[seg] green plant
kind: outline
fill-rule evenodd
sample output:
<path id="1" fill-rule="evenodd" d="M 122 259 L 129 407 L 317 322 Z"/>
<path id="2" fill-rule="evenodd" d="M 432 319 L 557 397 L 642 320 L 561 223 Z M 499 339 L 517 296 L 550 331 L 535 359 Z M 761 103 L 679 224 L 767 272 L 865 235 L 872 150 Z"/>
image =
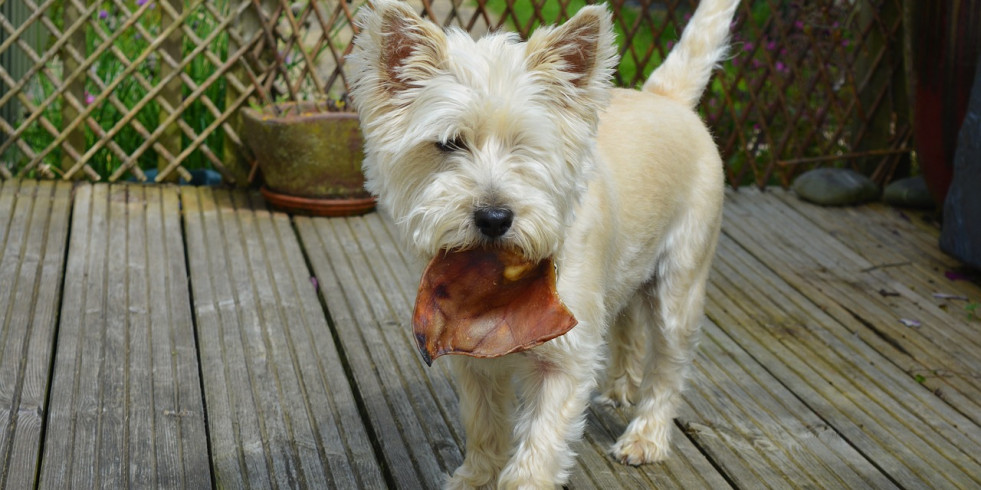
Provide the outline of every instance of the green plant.
<path id="1" fill-rule="evenodd" d="M 825 8 L 800 0 L 787 0 L 775 4 L 768 2 L 752 2 L 748 18 L 738 20 L 733 37 L 730 59 L 722 65 L 724 73 L 714 78 L 703 101 L 701 111 L 717 134 L 732 134 L 739 129 L 748 136 L 728 160 L 732 175 L 738 175 L 745 166 L 753 167 L 753 162 L 773 162 L 792 154 L 798 157 L 821 157 L 849 151 L 850 129 L 847 112 L 839 107 L 856 96 L 847 80 L 854 75 L 848 61 L 853 57 L 855 33 L 848 27 L 846 6 Z M 746 172 L 740 185 L 752 183 L 754 176 Z M 780 184 L 772 175 L 765 183 Z M 754 36 L 750 39 L 740 35 L 747 30 Z M 826 53 L 834 54 L 825 60 Z"/>
<path id="2" fill-rule="evenodd" d="M 964 306 L 969 320 L 981 320 L 981 315 L 979 315 L 979 310 L 981 310 L 981 302 L 973 301 Z"/>
<path id="3" fill-rule="evenodd" d="M 161 30 L 164 13 L 152 0 L 133 0 L 125 2 L 102 1 L 93 9 L 84 34 L 85 44 L 80 54 L 99 53 L 83 77 L 76 78 L 82 89 L 81 110 L 91 110 L 90 117 L 99 127 L 78 126 L 85 138 L 85 148 L 75 148 L 81 155 L 100 144 L 87 163 L 104 179 L 124 164 L 123 158 L 136 152 L 146 141 L 145 134 L 134 126 L 140 125 L 147 132 L 153 133 L 162 122 L 161 104 L 150 93 L 160 80 L 162 62 L 157 53 L 149 53 L 135 69 L 126 71 L 129 64 L 141 57 Z M 63 129 L 63 111 L 67 102 L 56 94 L 57 87 L 46 75 L 35 75 L 29 94 L 35 106 L 43 106 L 42 117 L 32 121 L 23 133 L 23 139 L 35 154 L 45 153 L 39 168 L 26 173 L 28 177 L 66 171 L 61 165 L 63 150 L 60 145 L 52 147 L 56 137 L 49 128 Z M 182 111 L 179 123 L 197 134 L 206 131 L 224 109 L 226 85 L 224 78 L 219 78 L 205 89 L 202 97 L 194 98 Z M 214 62 L 201 54 L 190 58 L 182 70 L 191 83 L 182 83 L 181 99 L 172 103 L 172 109 L 179 110 L 182 101 L 188 100 L 194 86 L 201 86 L 217 69 Z M 197 4 L 184 22 L 199 40 L 207 39 L 217 29 L 217 20 L 205 4 Z M 228 33 L 222 32 L 215 35 L 207 48 L 219 60 L 225 59 L 228 51 Z M 27 156 L 13 145 L 0 159 L 13 163 L 11 170 L 15 173 L 28 164 Z M 158 167 L 158 153 L 151 147 L 139 153 L 136 166 L 145 170 Z M 201 150 L 190 152 L 181 165 L 188 169 L 211 167 Z M 204 142 L 214 154 L 221 154 L 224 136 L 220 129 L 210 133 Z M 45 13 L 60 30 L 64 24 L 64 2 L 57 2 Z M 182 60 L 197 48 L 190 36 L 184 36 L 181 48 Z M 116 151 L 100 139 L 114 128 L 118 128 L 111 139 Z M 211 7 L 219 12 L 227 11 L 228 0 L 220 0 Z M 182 130 L 182 146 L 187 147 L 193 140 Z M 124 30 L 124 25 L 138 15 L 134 23 Z M 64 77 L 69 74 L 55 72 L 56 76 Z M 202 98 L 210 100 L 210 109 Z M 51 124 L 47 129 L 41 119 Z M 132 118 L 130 123 L 122 122 L 128 117 Z"/>

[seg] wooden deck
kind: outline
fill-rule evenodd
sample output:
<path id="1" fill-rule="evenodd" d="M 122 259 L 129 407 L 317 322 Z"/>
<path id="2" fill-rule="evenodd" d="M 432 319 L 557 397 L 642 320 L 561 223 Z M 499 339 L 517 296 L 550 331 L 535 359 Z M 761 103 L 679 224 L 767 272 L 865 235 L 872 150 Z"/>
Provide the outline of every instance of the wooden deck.
<path id="1" fill-rule="evenodd" d="M 457 417 L 457 400 L 444 362 L 427 368 L 416 352 L 408 323 L 419 269 L 394 244 L 392 227 L 377 214 L 351 219 L 303 218 L 268 212 L 256 196 L 204 188 L 7 181 L 0 190 L 0 486 L 11 489 L 76 487 L 251 488 L 433 488 L 461 462 L 463 435 Z M 981 301 L 981 288 L 950 273 L 960 265 L 936 249 L 937 230 L 915 216 L 877 205 L 829 210 L 804 204 L 785 192 L 745 190 L 728 194 L 723 235 L 711 280 L 703 338 L 682 413 L 677 420 L 673 457 L 667 463 L 631 468 L 614 463 L 604 452 L 626 424 L 623 414 L 593 406 L 570 488 L 979 488 L 981 484 L 981 320 L 968 318 L 967 301 Z"/>

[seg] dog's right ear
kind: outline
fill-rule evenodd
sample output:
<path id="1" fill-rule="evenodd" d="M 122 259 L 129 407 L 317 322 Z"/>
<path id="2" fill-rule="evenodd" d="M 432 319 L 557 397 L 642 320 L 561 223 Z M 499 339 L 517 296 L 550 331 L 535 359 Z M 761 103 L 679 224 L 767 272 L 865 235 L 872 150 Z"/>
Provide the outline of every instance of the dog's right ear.
<path id="1" fill-rule="evenodd" d="M 597 113 L 607 100 L 613 72 L 618 61 L 610 11 L 603 6 L 585 6 L 565 23 L 557 27 L 541 27 L 532 34 L 526 43 L 526 54 L 529 71 L 538 74 L 550 89 L 555 100 L 571 101 L 570 108 L 579 113 L 581 118 L 595 122 L 597 118 Z"/>
<path id="2" fill-rule="evenodd" d="M 406 3 L 393 0 L 374 0 L 373 9 L 361 8 L 356 19 L 360 32 L 354 40 L 354 49 L 347 61 L 354 69 L 354 98 L 365 97 L 367 93 L 380 91 L 393 95 L 416 85 L 421 81 L 434 76 L 445 58 L 445 36 L 441 29 L 417 15 Z"/>

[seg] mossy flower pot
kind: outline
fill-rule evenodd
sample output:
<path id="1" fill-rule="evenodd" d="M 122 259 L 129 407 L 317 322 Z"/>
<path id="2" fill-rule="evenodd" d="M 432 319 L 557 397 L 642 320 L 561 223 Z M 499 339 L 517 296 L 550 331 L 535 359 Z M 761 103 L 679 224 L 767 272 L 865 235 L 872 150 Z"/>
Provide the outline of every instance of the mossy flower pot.
<path id="1" fill-rule="evenodd" d="M 262 173 L 264 184 L 262 192 L 267 201 L 275 207 L 292 213 L 328 216 L 345 216 L 362 214 L 374 210 L 375 200 L 364 188 L 364 179 L 361 166 L 363 158 L 363 138 L 356 113 L 329 111 L 326 104 L 302 102 L 268 105 L 259 109 L 243 108 L 243 140 L 252 152 Z"/>

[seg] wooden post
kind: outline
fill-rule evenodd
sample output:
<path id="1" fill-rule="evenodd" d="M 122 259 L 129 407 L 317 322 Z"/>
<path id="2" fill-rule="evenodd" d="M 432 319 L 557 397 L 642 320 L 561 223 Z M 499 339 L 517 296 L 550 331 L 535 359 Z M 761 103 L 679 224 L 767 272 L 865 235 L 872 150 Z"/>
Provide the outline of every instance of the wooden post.
<path id="1" fill-rule="evenodd" d="M 164 101 L 176 111 L 181 111 L 183 83 L 178 75 L 167 82 L 157 97 Z M 173 155 L 181 154 L 182 142 L 182 135 L 178 124 L 176 120 L 164 129 L 159 138 L 159 143 Z M 183 32 L 179 29 L 175 29 L 166 39 L 159 48 L 179 65 L 182 61 Z M 170 16 L 167 9 L 160 9 L 161 23 L 161 31 L 165 30 L 175 22 L 175 18 Z M 184 8 L 184 0 L 161 0 L 168 3 L 175 17 L 179 17 Z M 177 69 L 168 63 L 161 61 L 160 66 L 160 79 L 164 79 Z M 162 172 L 171 162 L 160 156 L 157 165 L 158 171 Z M 162 104 L 159 116 L 161 123 L 169 118 L 172 113 L 167 111 Z M 177 172 L 163 177 L 163 181 L 173 182 L 177 180 Z"/>
<path id="2" fill-rule="evenodd" d="M 79 154 L 85 153 L 86 139 L 83 125 L 77 125 L 62 144 L 70 146 Z M 78 29 L 70 34 L 71 40 L 65 45 L 70 45 L 84 57 L 89 53 L 85 35 L 86 29 Z M 87 76 L 77 77 L 64 88 L 64 93 L 70 93 L 76 100 L 85 102 L 86 98 L 84 86 Z M 78 7 L 76 2 L 65 2 L 63 14 L 64 26 L 74 25 L 82 14 Z M 80 113 L 70 104 L 63 100 L 61 126 L 66 127 L 79 117 Z M 77 70 L 80 66 L 76 59 L 65 49 L 62 55 L 63 66 L 62 77 Z M 61 163 L 61 170 L 70 168 L 76 163 L 68 152 L 62 151 L 60 159 Z M 86 175 L 83 171 L 72 175 L 66 175 L 66 178 L 82 178 Z M 85 0 L 85 5 L 91 1 Z"/>
<path id="3" fill-rule="evenodd" d="M 857 118 L 853 128 L 853 135 L 864 135 L 853 144 L 852 151 L 856 153 L 894 148 L 902 136 L 896 133 L 910 127 L 906 73 L 904 69 L 902 29 L 898 29 L 890 39 L 879 26 L 887 29 L 902 21 L 903 11 L 902 2 L 869 0 L 856 3 L 858 24 L 854 27 L 860 32 L 872 25 L 855 65 L 855 75 L 858 80 L 868 80 L 865 84 L 859 87 L 859 101 L 866 113 Z M 909 174 L 909 156 L 900 156 L 864 158 L 856 161 L 857 170 L 866 175 L 871 175 L 881 181 L 891 177 L 901 177 Z M 888 159 L 901 158 L 899 162 L 892 162 L 888 171 L 883 168 Z M 880 53 L 884 54 L 876 65 Z"/>
<path id="4" fill-rule="evenodd" d="M 245 10 L 231 26 L 228 47 L 228 53 L 234 53 L 257 36 L 262 36 L 261 31 L 268 16 L 275 12 L 278 0 L 258 0 L 262 12 L 257 10 L 251 0 L 241 0 L 253 5 Z M 248 187 L 252 162 L 246 150 L 225 132 L 222 160 L 227 170 L 234 176 L 236 186 Z M 253 81 L 244 67 L 248 60 L 244 59 L 228 72 L 227 77 L 234 77 L 248 88 L 253 87 Z M 242 94 L 231 84 L 227 84 L 225 106 L 230 107 Z M 273 63 L 276 46 L 266 46 L 260 54 L 260 63 L 266 64 Z M 237 135 L 241 134 L 242 123 L 240 115 L 237 111 L 228 120 L 227 124 Z"/>

